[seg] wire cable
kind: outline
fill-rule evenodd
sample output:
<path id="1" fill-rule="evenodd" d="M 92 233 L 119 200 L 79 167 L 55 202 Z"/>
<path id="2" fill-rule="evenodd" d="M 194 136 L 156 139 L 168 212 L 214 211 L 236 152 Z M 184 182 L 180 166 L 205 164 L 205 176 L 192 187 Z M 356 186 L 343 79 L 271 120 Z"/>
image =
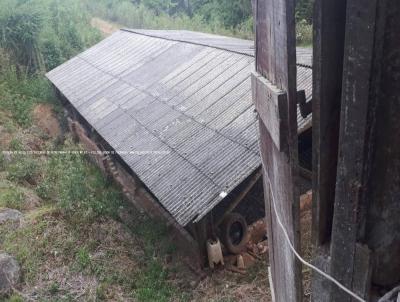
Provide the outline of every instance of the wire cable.
<path id="1" fill-rule="evenodd" d="M 272 184 L 267 173 L 264 173 L 267 179 L 272 198 L 272 203 L 275 215 L 278 223 L 283 232 L 285 238 L 290 248 L 294 254 L 298 259 L 303 264 L 319 274 L 329 280 L 355 299 L 361 302 L 367 302 L 365 300 L 349 289 L 343 285 L 338 281 L 334 278 L 321 270 L 315 266 L 303 259 L 296 250 L 293 245 L 290 239 L 286 229 L 284 226 L 276 209 L 276 205 L 275 201 L 276 201 L 272 188 Z"/>

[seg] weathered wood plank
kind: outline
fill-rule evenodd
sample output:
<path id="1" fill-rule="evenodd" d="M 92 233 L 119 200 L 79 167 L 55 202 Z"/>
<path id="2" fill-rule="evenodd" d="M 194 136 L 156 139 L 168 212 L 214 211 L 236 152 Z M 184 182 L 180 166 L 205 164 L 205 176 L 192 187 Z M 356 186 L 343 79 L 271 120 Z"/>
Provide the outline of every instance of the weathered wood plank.
<path id="1" fill-rule="evenodd" d="M 352 288 L 355 265 L 356 246 L 360 209 L 363 205 L 362 200 L 364 179 L 363 174 L 364 170 L 368 112 L 371 72 L 374 43 L 376 8 L 377 0 L 365 2 L 361 0 L 347 1 L 345 50 L 344 55 L 340 135 L 339 136 L 339 152 L 333 223 L 331 247 L 331 275 L 348 288 Z M 336 287 L 332 287 L 332 301 L 340 301 L 347 302 L 351 301 L 349 295 Z"/>
<path id="2" fill-rule="evenodd" d="M 316 273 L 312 273 L 311 296 L 311 301 L 314 302 L 318 301 L 319 302 L 331 302 L 330 295 L 330 290 L 331 286 L 335 286 L 331 282 L 321 275 Z M 324 272 L 329 274 L 330 268 L 330 258 L 327 251 L 320 249 L 313 254 L 313 264 Z"/>
<path id="3" fill-rule="evenodd" d="M 313 115 L 312 119 L 313 135 L 313 224 L 312 232 L 313 242 L 318 246 L 329 242 L 331 233 L 336 179 L 336 168 L 337 164 L 340 117 L 344 42 L 345 34 L 346 0 L 327 1 L 323 0 L 316 0 L 314 9 L 313 80 Z"/>
<path id="4" fill-rule="evenodd" d="M 274 114 L 275 106 L 269 106 L 260 93 L 254 93 L 257 97 L 254 101 L 257 105 L 260 116 L 260 149 L 263 165 L 267 226 L 270 245 L 270 264 L 276 302 L 297 302 L 302 300 L 301 273 L 301 267 L 288 245 L 281 229 L 277 222 L 272 199 L 274 195 L 276 206 L 276 210 L 283 222 L 291 240 L 297 251 L 300 247 L 299 220 L 299 196 L 294 181 L 297 176 L 297 126 L 295 36 L 294 11 L 295 0 L 258 0 L 256 12 L 256 71 L 266 78 L 270 84 L 286 93 L 286 98 L 278 110 L 278 120 Z M 252 88 L 259 92 L 258 85 L 267 85 L 259 81 Z M 273 127 L 267 118 L 273 116 Z M 288 147 L 282 148 L 283 140 Z M 277 144 L 279 138 L 281 143 Z M 265 91 L 269 90 L 264 86 Z M 276 129 L 280 129 L 279 133 Z"/>
<path id="5" fill-rule="evenodd" d="M 366 245 L 362 245 L 357 243 L 355 250 L 354 275 L 353 280 L 353 284 L 352 286 L 355 293 L 366 300 L 367 300 L 369 295 L 371 284 L 371 280 L 372 268 L 371 264 L 372 260 L 371 256 L 371 252 Z"/>
<path id="6" fill-rule="evenodd" d="M 372 251 L 373 262 L 380 264 L 373 267 L 372 282 L 381 286 L 392 287 L 400 282 L 400 218 L 400 209 L 399 205 L 400 195 L 400 122 L 399 118 L 400 106 L 400 23 L 398 19 L 400 12 L 400 1 L 378 1 L 377 24 L 374 53 L 375 57 L 373 69 L 374 78 L 371 85 L 373 92 L 370 97 L 373 111 L 369 119 L 373 121 L 373 127 L 368 127 L 373 130 L 370 136 L 370 155 L 370 168 L 367 174 L 370 178 L 367 184 L 366 201 L 368 205 L 365 223 L 361 224 L 362 234 L 362 240 L 367 243 Z"/>
<path id="7" fill-rule="evenodd" d="M 268 131 L 278 150 L 282 150 L 287 143 L 285 140 L 287 137 L 287 129 L 285 129 L 284 117 L 285 115 L 284 109 L 287 101 L 286 93 L 270 83 L 267 79 L 256 72 L 255 71 L 252 75 L 253 98 L 256 110 Z"/>

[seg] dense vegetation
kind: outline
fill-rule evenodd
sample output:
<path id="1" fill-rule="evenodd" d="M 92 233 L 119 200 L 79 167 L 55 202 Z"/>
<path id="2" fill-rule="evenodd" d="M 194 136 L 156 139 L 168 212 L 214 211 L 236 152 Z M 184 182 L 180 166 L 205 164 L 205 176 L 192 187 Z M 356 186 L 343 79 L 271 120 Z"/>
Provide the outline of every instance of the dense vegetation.
<path id="1" fill-rule="evenodd" d="M 92 15 L 113 21 L 127 27 L 140 28 L 188 29 L 211 32 L 247 38 L 252 38 L 253 25 L 251 5 L 251 0 L 85 0 L 81 1 L 75 0 L 66 1 L 52 0 L 3 0 L 0 9 L 0 47 L 8 54 L 18 76 L 29 73 L 33 74 L 54 68 L 81 50 L 93 44 L 100 39 L 100 34 L 88 25 Z M 311 44 L 312 0 L 299 0 L 296 15 L 298 25 L 297 38 L 299 44 Z"/>
<path id="2" fill-rule="evenodd" d="M 34 113 L 47 108 L 63 122 L 60 106 L 43 74 L 100 40 L 101 33 L 90 25 L 91 17 L 84 3 L 78 0 L 61 1 L 57 0 L 3 0 L 0 9 L 0 151 L 17 152 L 13 154 L 0 152 L 0 208 L 10 208 L 22 211 L 25 216 L 23 226 L 18 229 L 7 225 L 0 225 L 0 250 L 15 256 L 22 268 L 21 291 L 17 290 L 7 296 L 0 296 L 1 301 L 29 301 L 33 298 L 42 301 L 94 301 L 114 299 L 148 301 L 178 299 L 182 295 L 171 282 L 162 258 L 172 251 L 163 227 L 137 212 L 126 207 L 119 189 L 107 179 L 83 155 L 66 152 L 82 149 L 67 135 L 52 136 L 37 125 Z M 118 214 L 122 211 L 131 211 L 132 221 L 124 227 Z M 65 153 L 34 155 L 24 154 L 23 151 L 56 151 Z M 80 278 L 77 287 L 73 286 L 75 278 Z M 140 254 L 140 263 L 133 262 Z M 59 269 L 63 270 L 62 275 L 56 275 Z M 71 286 L 62 282 L 67 279 Z"/>
<path id="3" fill-rule="evenodd" d="M 92 45 L 100 39 L 100 34 L 95 30 L 89 26 L 90 17 L 83 7 L 80 1 L 73 0 L 69 1 L 43 0 L 23 1 L 7 0 L 3 0 L 0 9 L 0 23 L 1 33 L 0 46 L 8 53 L 18 72 L 24 72 L 33 73 L 41 71 L 49 70 L 57 66 L 86 47 Z"/>
<path id="4" fill-rule="evenodd" d="M 243 38 L 253 38 L 253 20 L 252 15 L 251 0 L 130 0 L 102 0 L 94 1 L 86 0 L 87 8 L 95 15 L 129 27 L 138 28 L 187 29 L 235 36 Z M 299 44 L 306 45 L 310 45 L 312 36 L 312 6 L 313 0 L 299 0 L 297 4 L 296 19 L 298 23 L 297 34 L 297 40 Z"/>

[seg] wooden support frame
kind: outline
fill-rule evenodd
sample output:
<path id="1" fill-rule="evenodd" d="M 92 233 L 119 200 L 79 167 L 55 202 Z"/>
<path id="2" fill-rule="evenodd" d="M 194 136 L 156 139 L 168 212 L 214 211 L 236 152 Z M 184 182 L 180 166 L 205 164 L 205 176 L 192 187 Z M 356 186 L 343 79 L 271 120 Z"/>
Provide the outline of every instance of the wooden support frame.
<path id="1" fill-rule="evenodd" d="M 277 302 L 302 302 L 301 267 L 290 248 L 276 219 L 275 210 L 280 217 L 294 247 L 299 251 L 300 243 L 299 218 L 299 193 L 295 184 L 298 176 L 297 117 L 296 64 L 294 0 L 258 0 L 253 2 L 253 11 L 255 11 L 256 37 L 256 72 L 252 79 L 253 99 L 260 117 L 259 121 L 260 135 L 260 148 L 263 167 L 267 229 L 270 247 L 270 260 L 273 291 Z M 273 195 L 276 199 L 272 200 Z"/>
<path id="2" fill-rule="evenodd" d="M 329 243 L 332 229 L 333 208 L 335 195 L 335 190 L 339 135 L 342 82 L 346 10 L 346 0 L 316 0 L 314 9 L 313 80 L 313 114 L 312 118 L 313 136 L 313 165 L 314 169 L 313 178 L 313 227 L 312 231 L 313 243 L 319 246 Z"/>
<path id="3" fill-rule="evenodd" d="M 379 294 L 370 289 L 372 284 L 388 289 L 400 281 L 400 262 L 398 255 L 400 248 L 400 230 L 398 201 L 400 197 L 400 126 L 398 115 L 400 108 L 400 86 L 398 82 L 400 75 L 400 25 L 396 18 L 400 12 L 400 3 L 396 1 L 339 1 L 317 0 L 315 19 L 316 33 L 314 49 L 314 99 L 317 111 L 313 114 L 314 142 L 314 206 L 313 221 L 314 241 L 317 245 L 317 250 L 326 254 L 315 258 L 315 263 L 346 287 L 367 301 L 379 299 Z M 326 286 L 321 279 L 313 276 L 313 301 L 352 302 L 352 298 L 336 286 Z M 334 81 L 327 81 L 326 73 L 333 70 Z M 341 72 L 331 62 L 341 62 Z M 339 24 L 344 24 L 343 33 L 337 31 Z M 338 166 L 333 172 L 328 170 L 334 163 Z M 336 130 L 339 134 L 337 138 L 331 136 Z M 334 47 L 337 42 L 343 49 Z M 332 31 L 336 34 L 336 38 L 332 38 Z M 340 117 L 336 112 L 340 106 Z M 337 97 L 340 92 L 340 103 Z"/>
<path id="4" fill-rule="evenodd" d="M 222 222 L 226 216 L 228 214 L 232 212 L 244 198 L 250 191 L 262 175 L 261 169 L 255 173 L 250 179 L 249 182 L 244 189 L 240 191 L 240 192 L 232 201 L 228 206 L 225 211 L 221 218 L 220 218 L 215 222 L 215 226 L 219 226 Z"/>

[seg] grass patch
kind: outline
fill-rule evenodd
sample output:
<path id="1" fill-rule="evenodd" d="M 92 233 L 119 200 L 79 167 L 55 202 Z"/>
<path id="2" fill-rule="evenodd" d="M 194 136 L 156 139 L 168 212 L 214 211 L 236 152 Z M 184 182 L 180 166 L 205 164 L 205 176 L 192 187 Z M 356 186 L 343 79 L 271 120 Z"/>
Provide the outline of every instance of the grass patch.
<path id="1" fill-rule="evenodd" d="M 78 266 L 79 270 L 83 271 L 91 266 L 91 260 L 89 252 L 87 248 L 85 247 L 79 247 L 76 253 L 75 259 L 76 263 Z"/>
<path id="2" fill-rule="evenodd" d="M 0 73 L 0 109 L 9 112 L 11 115 L 13 120 L 20 126 L 24 128 L 29 128 L 32 124 L 32 110 L 36 104 L 45 102 L 50 103 L 57 103 L 53 92 L 49 82 L 42 75 L 28 76 L 17 76 L 17 72 L 14 67 L 10 66 L 8 70 L 3 73 Z"/>
<path id="3" fill-rule="evenodd" d="M 49 290 L 50 295 L 54 296 L 55 295 L 60 291 L 60 287 L 58 282 L 52 282 L 50 286 L 49 287 L 48 292 Z"/>
<path id="4" fill-rule="evenodd" d="M 5 156 L 1 151 L 0 154 L 0 171 L 5 171 L 6 167 L 6 161 Z"/>
<path id="5" fill-rule="evenodd" d="M 9 164 L 6 168 L 8 173 L 7 178 L 12 181 L 22 184 L 22 183 L 27 182 L 31 184 L 35 184 L 35 179 L 39 172 L 39 165 L 38 161 L 30 157 L 24 156 L 18 157 L 13 159 L 13 162 Z"/>
<path id="6" fill-rule="evenodd" d="M 12 232 L 6 229 L 1 228 L 0 232 L 2 247 L 4 251 L 15 256 L 17 260 L 23 268 L 25 280 L 29 282 L 34 281 L 37 273 L 41 264 L 45 261 L 47 252 L 47 239 L 42 239 L 42 235 L 48 227 L 48 222 L 45 220 L 41 220 L 36 223 L 25 226 Z"/>
<path id="7" fill-rule="evenodd" d="M 168 272 L 158 261 L 152 260 L 154 261 L 150 261 L 145 270 L 140 274 L 138 279 L 135 283 L 135 288 L 134 292 L 136 297 L 139 301 L 148 302 L 156 301 L 165 302 L 170 301 L 172 296 L 176 295 L 175 288 L 169 284 L 168 279 Z"/>
<path id="8" fill-rule="evenodd" d="M 17 187 L 8 184 L 0 183 L 0 207 L 2 207 L 14 209 L 21 210 L 24 208 L 25 202 L 25 197 L 23 191 Z"/>
<path id="9" fill-rule="evenodd" d="M 162 222 L 155 221 L 150 218 L 146 216 L 141 216 L 136 219 L 134 224 L 130 226 L 132 233 L 136 236 L 142 239 L 143 243 L 143 248 L 145 252 L 145 256 L 150 259 L 151 259 L 159 254 L 165 255 L 166 254 L 172 254 L 176 250 L 176 246 L 169 240 L 167 227 Z"/>
<path id="10" fill-rule="evenodd" d="M 50 202 L 56 200 L 57 204 L 66 216 L 77 225 L 84 224 L 100 216 L 117 217 L 118 210 L 122 202 L 122 194 L 118 189 L 101 174 L 100 170 L 87 161 L 83 155 L 67 153 L 69 154 L 62 154 L 52 155 L 47 162 L 43 172 L 44 176 L 37 188 L 37 193 L 39 197 Z M 79 148 L 68 141 L 64 149 L 66 151 Z"/>
<path id="11" fill-rule="evenodd" d="M 22 297 L 17 294 L 14 294 L 8 298 L 5 299 L 5 302 L 24 302 L 24 299 Z"/>
<path id="12" fill-rule="evenodd" d="M 3 85 L 0 85 L 0 109 L 9 111 L 12 115 L 14 120 L 21 126 L 25 128 L 29 127 L 32 123 L 32 109 L 34 103 L 32 99 L 27 97 L 23 95 L 17 94 L 12 93 L 8 88 Z"/>
<path id="13" fill-rule="evenodd" d="M 12 138 L 9 144 L 9 150 L 12 151 L 23 151 L 23 145 L 21 141 L 14 137 L 15 138 Z"/>

